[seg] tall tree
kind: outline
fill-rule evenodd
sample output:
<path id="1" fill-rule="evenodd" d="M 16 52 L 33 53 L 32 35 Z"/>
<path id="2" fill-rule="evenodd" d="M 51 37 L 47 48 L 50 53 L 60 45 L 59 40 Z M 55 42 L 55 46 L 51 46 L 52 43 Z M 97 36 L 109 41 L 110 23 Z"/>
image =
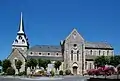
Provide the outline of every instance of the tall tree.
<path id="1" fill-rule="evenodd" d="M 30 72 L 31 70 L 33 75 L 33 73 L 35 68 L 36 68 L 37 64 L 37 60 L 32 58 L 31 58 L 29 59 L 28 59 L 26 63 L 26 67 L 29 67 L 30 68 Z"/>
<path id="2" fill-rule="evenodd" d="M 54 64 L 55 69 L 57 70 L 58 69 L 59 71 L 59 68 L 62 63 L 60 61 L 56 61 Z"/>
<path id="3" fill-rule="evenodd" d="M 31 57 L 30 62 L 32 69 L 36 68 L 37 64 L 37 60 L 32 58 Z"/>
<path id="4" fill-rule="evenodd" d="M 43 60 L 42 59 L 38 59 L 38 63 L 39 69 L 41 68 L 43 64 Z"/>
<path id="5" fill-rule="evenodd" d="M 22 65 L 22 61 L 21 60 L 17 60 L 19 61 L 16 61 L 15 65 L 18 70 L 18 73 L 20 73 L 21 65 Z"/>
<path id="6" fill-rule="evenodd" d="M 52 62 L 49 60 L 42 59 L 38 59 L 38 64 L 39 68 L 42 67 L 46 70 L 48 64 Z"/>
<path id="7" fill-rule="evenodd" d="M 11 64 L 10 60 L 5 59 L 4 61 L 3 59 L 2 66 L 3 72 L 7 73 L 6 72 L 7 68 L 12 66 L 11 65 Z"/>
<path id="8" fill-rule="evenodd" d="M 31 64 L 29 59 L 28 61 L 27 59 L 26 64 L 27 69 L 29 67 L 31 70 Z"/>
<path id="9" fill-rule="evenodd" d="M 49 60 L 43 60 L 43 62 L 42 67 L 46 70 L 48 64 L 52 62 Z"/>

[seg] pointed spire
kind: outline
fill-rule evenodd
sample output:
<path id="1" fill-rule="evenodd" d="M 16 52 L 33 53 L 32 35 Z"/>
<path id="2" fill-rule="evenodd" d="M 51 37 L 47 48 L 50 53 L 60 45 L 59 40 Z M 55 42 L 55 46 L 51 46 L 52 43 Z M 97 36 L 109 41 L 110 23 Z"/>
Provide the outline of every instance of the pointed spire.
<path id="1" fill-rule="evenodd" d="M 18 33 L 20 34 L 24 34 L 24 29 L 23 16 L 21 11 L 21 15 L 20 22 L 19 29 Z"/>

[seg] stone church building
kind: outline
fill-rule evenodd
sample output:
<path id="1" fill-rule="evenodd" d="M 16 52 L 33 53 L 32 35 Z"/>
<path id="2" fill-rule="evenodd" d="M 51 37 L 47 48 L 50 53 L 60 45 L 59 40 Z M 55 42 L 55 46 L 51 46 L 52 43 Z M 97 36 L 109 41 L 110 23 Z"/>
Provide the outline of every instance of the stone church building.
<path id="1" fill-rule="evenodd" d="M 15 39 L 13 42 L 12 46 L 12 50 L 8 58 L 11 62 L 13 67 L 16 71 L 17 74 L 17 71 L 15 65 L 15 61 L 17 60 L 21 60 L 23 62 L 22 66 L 20 70 L 21 72 L 25 70 L 25 62 L 28 58 L 32 58 L 39 59 L 37 58 L 47 59 L 51 60 L 53 62 L 57 60 L 61 61 L 62 62 L 62 66 L 61 64 L 60 69 L 63 70 L 70 69 L 73 74 L 83 74 L 86 70 L 90 69 L 95 68 L 93 60 L 98 56 L 102 56 L 102 55 L 106 56 L 110 56 L 114 55 L 114 51 L 113 47 L 109 44 L 105 42 L 106 43 L 101 42 L 95 43 L 97 42 L 89 42 L 84 39 L 76 29 L 73 29 L 71 33 L 62 41 L 60 41 L 60 45 L 56 46 L 57 45 L 37 45 L 30 47 L 29 44 L 28 39 L 25 33 L 23 19 L 22 14 L 21 12 L 21 17 L 20 21 L 19 30 Z"/>

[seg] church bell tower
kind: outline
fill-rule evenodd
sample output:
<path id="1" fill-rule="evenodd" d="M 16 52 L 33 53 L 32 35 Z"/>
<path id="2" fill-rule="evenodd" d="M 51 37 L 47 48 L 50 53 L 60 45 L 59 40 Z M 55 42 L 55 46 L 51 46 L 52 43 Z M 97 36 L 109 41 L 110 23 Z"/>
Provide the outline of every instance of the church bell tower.
<path id="1" fill-rule="evenodd" d="M 24 29 L 23 16 L 21 11 L 21 16 L 20 20 L 19 29 L 17 33 L 16 39 L 14 40 L 12 45 L 12 49 L 16 48 L 25 52 L 29 47 L 28 39 L 27 39 Z"/>

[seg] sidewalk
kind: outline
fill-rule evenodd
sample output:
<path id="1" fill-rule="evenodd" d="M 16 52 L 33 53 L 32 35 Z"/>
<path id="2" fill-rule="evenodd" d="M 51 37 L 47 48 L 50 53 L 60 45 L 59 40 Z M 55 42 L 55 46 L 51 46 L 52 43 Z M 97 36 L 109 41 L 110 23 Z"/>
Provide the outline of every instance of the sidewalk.
<path id="1" fill-rule="evenodd" d="M 58 77 L 33 77 L 31 78 L 21 78 L 19 79 L 26 80 L 60 80 L 64 78 Z"/>

